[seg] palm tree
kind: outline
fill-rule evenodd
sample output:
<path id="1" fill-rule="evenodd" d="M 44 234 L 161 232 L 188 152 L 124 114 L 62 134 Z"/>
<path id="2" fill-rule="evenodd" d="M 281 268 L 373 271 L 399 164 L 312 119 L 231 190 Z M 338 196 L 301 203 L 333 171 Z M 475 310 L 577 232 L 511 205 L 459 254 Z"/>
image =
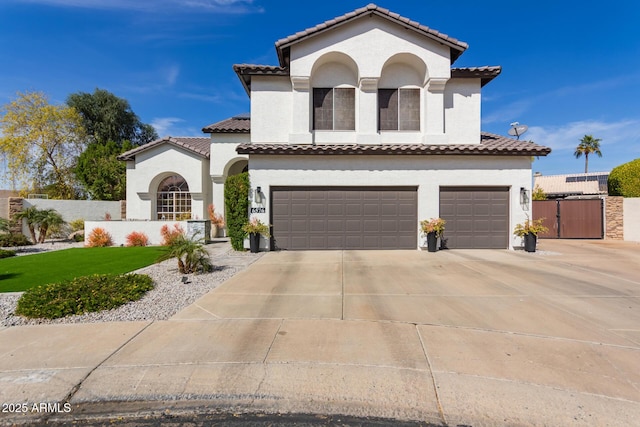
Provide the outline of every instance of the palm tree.
<path id="1" fill-rule="evenodd" d="M 186 274 L 198 272 L 206 272 L 211 270 L 212 268 L 208 253 L 204 247 L 200 242 L 190 239 L 182 234 L 171 242 L 166 251 L 157 261 L 158 262 L 173 258 L 177 258 L 178 268 L 181 274 Z"/>
<path id="2" fill-rule="evenodd" d="M 0 218 L 0 231 L 9 231 L 9 225 L 10 225 L 8 220 L 3 218 Z"/>
<path id="3" fill-rule="evenodd" d="M 47 233 L 50 227 L 56 227 L 61 225 L 65 223 L 62 217 L 56 210 L 52 209 L 47 209 L 39 212 L 39 219 L 38 223 L 39 227 L 39 243 L 44 243 Z"/>
<path id="4" fill-rule="evenodd" d="M 601 139 L 593 138 L 593 135 L 585 135 L 581 140 L 579 145 L 577 146 L 574 154 L 577 159 L 581 157 L 584 153 L 585 157 L 585 173 L 588 173 L 588 160 L 589 154 L 594 153 L 601 157 L 602 157 L 600 146 Z"/>
<path id="5" fill-rule="evenodd" d="M 36 226 L 39 222 L 40 218 L 40 211 L 34 205 L 14 214 L 16 219 L 22 221 L 23 219 L 26 220 L 32 241 L 34 244 L 38 243 L 36 236 L 35 230 Z"/>

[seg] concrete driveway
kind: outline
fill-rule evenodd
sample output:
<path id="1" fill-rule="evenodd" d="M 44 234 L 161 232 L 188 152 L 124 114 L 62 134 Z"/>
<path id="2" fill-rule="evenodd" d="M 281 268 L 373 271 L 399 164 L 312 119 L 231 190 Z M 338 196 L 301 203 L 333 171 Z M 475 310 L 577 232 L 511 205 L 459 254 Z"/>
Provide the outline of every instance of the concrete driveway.
<path id="1" fill-rule="evenodd" d="M 432 253 L 413 251 L 270 252 L 248 268 L 167 321 L 124 325 L 122 342 L 114 343 L 114 351 L 93 369 L 70 396 L 70 402 L 88 413 L 121 410 L 142 401 L 148 410 L 169 408 L 173 411 L 199 409 L 334 414 L 420 420 L 439 425 L 635 425 L 640 413 L 640 245 L 599 241 L 542 241 L 537 254 L 489 250 L 455 250 Z"/>

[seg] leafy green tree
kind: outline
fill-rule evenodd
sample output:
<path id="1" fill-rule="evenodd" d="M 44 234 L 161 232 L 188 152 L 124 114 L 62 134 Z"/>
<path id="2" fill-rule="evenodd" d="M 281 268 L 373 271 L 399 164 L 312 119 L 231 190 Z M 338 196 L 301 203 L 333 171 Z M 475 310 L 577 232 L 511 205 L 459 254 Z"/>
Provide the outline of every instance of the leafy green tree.
<path id="1" fill-rule="evenodd" d="M 74 198 L 77 194 L 73 170 L 77 156 L 83 151 L 85 138 L 80 116 L 75 109 L 67 106 L 57 106 L 49 103 L 46 95 L 40 92 L 18 92 L 16 99 L 2 107 L 0 121 L 0 150 L 7 158 L 10 179 L 20 185 L 22 189 L 39 192 L 49 189 L 48 194 L 54 198 Z"/>
<path id="2" fill-rule="evenodd" d="M 129 141 L 124 141 L 120 148 L 114 141 L 109 141 L 105 144 L 90 144 L 84 152 L 79 156 L 75 170 L 75 175 L 78 180 L 82 184 L 89 195 L 92 199 L 103 200 L 124 200 L 126 197 L 126 166 L 125 162 L 117 160 L 117 155 L 134 147 Z"/>
<path id="3" fill-rule="evenodd" d="M 248 221 L 248 214 L 249 204 L 248 200 L 249 190 L 249 176 L 248 171 L 237 175 L 233 175 L 228 177 L 225 183 L 224 192 L 226 215 L 227 232 L 230 238 L 233 249 L 241 252 L 244 248 L 244 241 L 245 233 L 242 228 Z"/>
<path id="4" fill-rule="evenodd" d="M 142 123 L 137 115 L 133 112 L 129 103 L 126 99 L 120 98 L 108 91 L 96 88 L 93 93 L 79 92 L 69 95 L 67 99 L 67 105 L 76 109 L 82 118 L 82 123 L 87 132 L 91 143 L 105 144 L 111 140 L 121 147 L 125 141 L 129 141 L 135 146 L 143 145 L 158 138 L 157 134 L 151 125 Z"/>
<path id="5" fill-rule="evenodd" d="M 594 153 L 601 157 L 602 157 L 602 153 L 600 149 L 600 145 L 601 139 L 594 138 L 592 135 L 585 135 L 581 140 L 574 153 L 574 155 L 578 160 L 583 154 L 585 157 L 585 173 L 588 173 L 588 158 L 590 154 Z"/>
<path id="6" fill-rule="evenodd" d="M 139 118 L 132 110 L 128 101 L 102 89 L 97 89 L 92 93 L 80 92 L 69 95 L 67 99 L 67 104 L 77 109 L 81 116 L 83 125 L 87 131 L 89 144 L 85 151 L 81 154 L 74 172 L 77 179 L 82 185 L 91 198 L 102 200 L 121 200 L 126 198 L 126 166 L 123 162 L 116 160 L 118 155 L 135 147 L 149 142 L 159 138 L 152 126 L 141 122 Z"/>
<path id="7" fill-rule="evenodd" d="M 640 158 L 634 160 L 618 166 L 612 169 L 608 179 L 608 185 L 609 195 L 615 196 L 632 197 L 640 197 Z"/>

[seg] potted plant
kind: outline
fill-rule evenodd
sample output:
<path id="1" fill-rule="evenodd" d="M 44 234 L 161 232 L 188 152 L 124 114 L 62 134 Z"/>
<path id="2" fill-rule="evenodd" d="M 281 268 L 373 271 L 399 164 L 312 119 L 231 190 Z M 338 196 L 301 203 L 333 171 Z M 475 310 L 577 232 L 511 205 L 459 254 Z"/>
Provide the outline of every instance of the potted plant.
<path id="1" fill-rule="evenodd" d="M 437 251 L 437 244 L 438 240 L 442 235 L 444 231 L 446 222 L 444 219 L 440 218 L 430 218 L 432 219 L 420 221 L 420 225 L 421 231 L 423 235 L 426 235 L 427 239 L 427 247 L 429 252 L 433 252 Z"/>
<path id="2" fill-rule="evenodd" d="M 225 226 L 225 222 L 222 215 L 215 212 L 215 207 L 212 203 L 208 207 L 208 213 L 211 223 L 211 230 L 210 234 L 211 238 L 216 238 L 220 229 Z"/>
<path id="3" fill-rule="evenodd" d="M 526 252 L 535 252 L 536 248 L 537 235 L 548 231 L 548 228 L 543 225 L 544 219 L 546 218 L 542 218 L 535 220 L 531 220 L 527 218 L 524 223 L 517 224 L 514 230 L 514 234 L 520 237 L 524 238 L 524 248 Z"/>
<path id="4" fill-rule="evenodd" d="M 241 228 L 249 237 L 250 247 L 250 253 L 257 253 L 259 250 L 260 235 L 261 235 L 269 239 L 270 235 L 269 230 L 269 225 L 262 222 L 258 219 L 254 217 Z"/>

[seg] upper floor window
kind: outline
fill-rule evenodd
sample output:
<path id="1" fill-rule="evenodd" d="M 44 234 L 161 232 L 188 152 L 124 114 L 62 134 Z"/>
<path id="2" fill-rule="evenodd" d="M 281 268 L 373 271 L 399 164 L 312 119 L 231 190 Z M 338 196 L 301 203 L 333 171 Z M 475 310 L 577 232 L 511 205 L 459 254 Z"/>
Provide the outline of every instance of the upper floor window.
<path id="1" fill-rule="evenodd" d="M 420 89 L 413 88 L 402 89 L 378 89 L 379 130 L 420 130 Z"/>
<path id="2" fill-rule="evenodd" d="M 355 88 L 313 88 L 313 130 L 355 130 Z"/>

